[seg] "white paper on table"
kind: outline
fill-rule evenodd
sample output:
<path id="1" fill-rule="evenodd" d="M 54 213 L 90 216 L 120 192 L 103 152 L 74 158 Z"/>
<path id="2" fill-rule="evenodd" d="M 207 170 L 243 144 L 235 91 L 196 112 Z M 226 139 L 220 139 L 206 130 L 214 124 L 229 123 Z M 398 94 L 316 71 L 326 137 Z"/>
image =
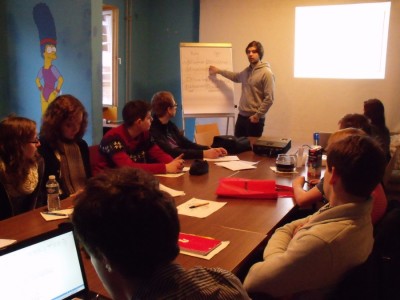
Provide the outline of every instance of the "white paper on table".
<path id="1" fill-rule="evenodd" d="M 185 174 L 185 172 L 189 171 L 190 167 L 184 167 L 180 173 L 175 173 L 159 174 L 155 174 L 153 175 L 161 177 L 174 178 L 179 177 Z"/>
<path id="2" fill-rule="evenodd" d="M 190 216 L 200 218 L 204 218 L 210 215 L 224 206 L 227 202 L 219 202 L 206 200 L 196 199 L 198 198 L 193 198 L 182 204 L 177 207 L 178 211 L 178 214 Z M 198 207 L 194 208 L 188 208 L 191 206 L 197 205 L 207 203 L 209 204 Z"/>
<path id="3" fill-rule="evenodd" d="M 160 190 L 161 190 L 170 194 L 172 197 L 181 196 L 185 195 L 185 193 L 186 192 L 182 191 L 175 190 L 164 185 L 160 183 L 159 186 Z"/>
<path id="4" fill-rule="evenodd" d="M 10 245 L 15 243 L 16 241 L 17 243 L 17 240 L 11 239 L 0 239 L 0 249 L 4 248 Z"/>
<path id="5" fill-rule="evenodd" d="M 207 158 L 203 159 L 211 162 L 215 162 L 232 161 L 238 161 L 239 159 L 239 157 L 237 156 L 224 156 L 222 157 L 217 158 L 213 159 Z"/>
<path id="6" fill-rule="evenodd" d="M 66 216 L 61 216 L 45 214 L 46 213 L 40 212 L 40 213 L 45 220 L 48 221 L 63 219 L 67 219 L 72 214 L 73 210 L 73 208 L 68 208 L 70 209 L 65 209 L 53 211 L 54 213 L 58 213 L 63 214 Z"/>
<path id="7" fill-rule="evenodd" d="M 252 165 L 247 162 L 237 161 L 231 161 L 227 162 L 219 162 L 215 164 L 222 167 L 224 167 L 233 171 L 243 170 L 250 169 L 256 169 L 256 166 Z"/>
<path id="8" fill-rule="evenodd" d="M 229 245 L 230 241 L 222 241 L 221 244 L 209 253 L 206 255 L 195 254 L 190 252 L 185 252 L 187 251 L 180 250 L 180 253 L 183 254 L 187 255 L 204 259 L 209 260 L 224 249 Z"/>

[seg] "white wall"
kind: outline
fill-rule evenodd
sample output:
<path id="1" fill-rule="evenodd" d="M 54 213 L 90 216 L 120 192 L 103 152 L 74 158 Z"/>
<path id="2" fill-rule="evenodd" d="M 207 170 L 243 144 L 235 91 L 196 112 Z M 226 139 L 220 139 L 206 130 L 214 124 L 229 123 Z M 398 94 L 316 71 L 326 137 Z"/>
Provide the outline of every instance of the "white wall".
<path id="1" fill-rule="evenodd" d="M 299 142 L 312 142 L 312 131 L 336 131 L 338 120 L 347 113 L 363 113 L 363 101 L 370 98 L 378 98 L 382 100 L 385 106 L 386 118 L 387 125 L 391 131 L 400 131 L 400 12 L 400 0 L 392 1 L 390 18 L 386 75 L 385 80 L 295 79 L 293 73 L 295 6 L 337 4 L 371 2 L 379 2 L 379 0 L 367 1 L 344 0 L 340 1 L 308 0 L 201 0 L 200 17 L 200 42 L 228 42 L 233 44 L 233 66 L 235 71 L 240 71 L 248 65 L 245 48 L 250 41 L 257 40 L 263 44 L 265 52 L 263 61 L 268 61 L 271 65 L 276 77 L 276 87 L 275 102 L 267 115 L 264 135 L 287 137 Z M 241 90 L 240 84 L 235 84 L 235 104 L 239 101 Z"/>

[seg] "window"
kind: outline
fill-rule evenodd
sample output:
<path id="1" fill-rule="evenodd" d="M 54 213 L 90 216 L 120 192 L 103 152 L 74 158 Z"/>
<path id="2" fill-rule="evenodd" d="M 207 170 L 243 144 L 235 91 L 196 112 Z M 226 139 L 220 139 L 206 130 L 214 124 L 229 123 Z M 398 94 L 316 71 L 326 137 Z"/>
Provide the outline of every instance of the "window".
<path id="1" fill-rule="evenodd" d="M 391 2 L 373 3 L 296 7 L 295 33 L 295 59 L 294 76 L 305 78 L 336 78 L 371 79 L 385 79 L 386 55 Z"/>
<path id="2" fill-rule="evenodd" d="M 102 26 L 102 78 L 103 100 L 102 99 L 103 106 L 116 106 L 118 97 L 118 60 L 117 56 L 118 52 L 118 10 L 115 6 L 103 5 Z"/>

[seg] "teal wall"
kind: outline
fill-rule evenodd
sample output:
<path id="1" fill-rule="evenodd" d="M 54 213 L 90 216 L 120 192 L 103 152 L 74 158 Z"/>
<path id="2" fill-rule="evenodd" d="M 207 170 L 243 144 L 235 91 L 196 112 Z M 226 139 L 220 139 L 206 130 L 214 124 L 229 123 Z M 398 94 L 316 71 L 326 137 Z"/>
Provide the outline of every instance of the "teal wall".
<path id="1" fill-rule="evenodd" d="M 57 67 L 64 78 L 62 93 L 71 93 L 81 100 L 89 113 L 90 123 L 85 138 L 89 144 L 98 143 L 102 137 L 101 72 L 101 12 L 103 0 L 53 0 L 49 1 L 27 0 L 0 0 L 0 37 L 4 45 L 0 50 L 0 118 L 12 113 L 28 117 L 40 124 L 41 115 L 40 96 L 35 83 L 36 76 L 43 63 L 40 53 L 38 32 L 32 16 L 32 9 L 38 2 L 44 2 L 49 6 L 56 24 L 57 36 L 57 59 L 52 63 Z M 176 0 L 136 0 L 131 2 L 132 11 L 125 12 L 126 0 L 110 0 L 103 3 L 118 6 L 120 10 L 119 35 L 119 55 L 123 63 L 119 66 L 119 116 L 126 101 L 134 99 L 142 99 L 150 101 L 152 95 L 159 90 L 169 90 L 175 95 L 177 102 L 181 104 L 180 81 L 179 46 L 180 42 L 198 42 L 199 14 L 199 0 L 180 1 Z M 126 68 L 125 22 L 130 16 L 132 26 L 131 63 L 130 68 Z M 130 71 L 129 94 L 125 93 L 126 71 Z M 178 126 L 182 127 L 181 108 L 175 120 Z M 192 137 L 193 124 L 186 128 L 187 136 Z"/>
<path id="2" fill-rule="evenodd" d="M 133 47 L 132 51 L 133 55 L 132 74 L 132 95 L 135 99 L 140 98 L 149 101 L 154 93 L 161 90 L 167 90 L 172 92 L 177 102 L 180 106 L 177 115 L 173 121 L 182 129 L 182 113 L 180 83 L 180 57 L 179 46 L 181 42 L 198 42 L 199 38 L 199 14 L 200 4 L 199 0 L 188 0 L 184 1 L 176 0 L 154 0 L 152 1 L 140 0 L 133 2 Z M 187 122 L 185 128 L 185 133 L 188 138 L 193 139 L 193 126 L 194 122 Z"/>

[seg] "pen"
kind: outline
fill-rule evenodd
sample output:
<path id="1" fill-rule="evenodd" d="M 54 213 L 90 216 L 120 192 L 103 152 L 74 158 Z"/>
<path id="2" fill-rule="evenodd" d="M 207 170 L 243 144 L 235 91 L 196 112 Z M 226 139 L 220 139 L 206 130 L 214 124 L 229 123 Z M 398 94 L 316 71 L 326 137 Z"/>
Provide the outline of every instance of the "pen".
<path id="1" fill-rule="evenodd" d="M 69 216 L 67 214 L 52 212 L 43 212 L 44 214 L 58 216 L 67 216 L 65 217 Z"/>
<path id="2" fill-rule="evenodd" d="M 205 203 L 199 204 L 190 206 L 189 208 L 191 209 L 199 207 L 204 206 L 209 204 L 209 202 L 207 202 Z"/>

